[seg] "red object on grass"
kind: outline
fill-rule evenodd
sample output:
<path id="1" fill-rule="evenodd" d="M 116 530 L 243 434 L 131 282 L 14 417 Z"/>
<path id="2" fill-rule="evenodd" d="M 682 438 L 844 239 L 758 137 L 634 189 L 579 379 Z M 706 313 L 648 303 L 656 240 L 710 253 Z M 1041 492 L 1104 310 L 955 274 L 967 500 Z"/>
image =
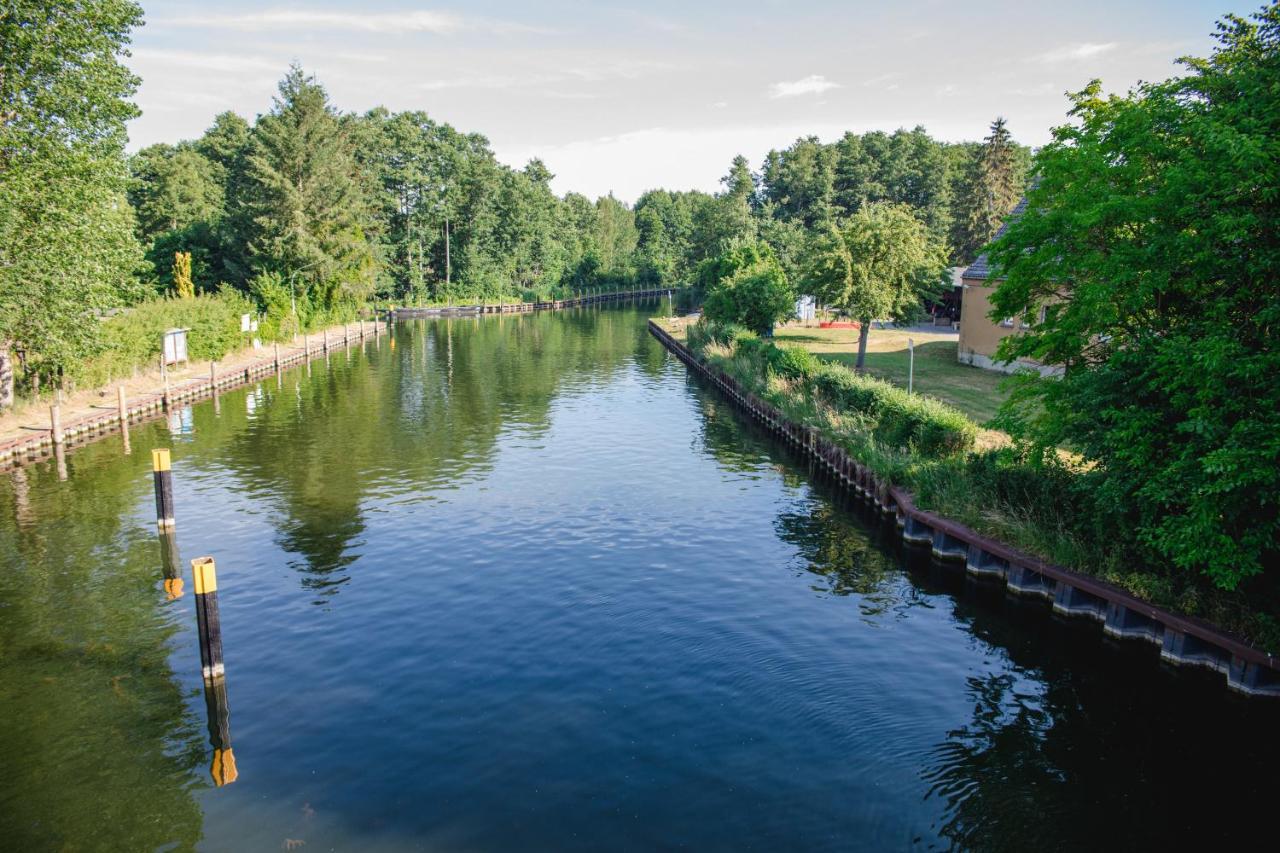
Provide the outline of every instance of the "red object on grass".
<path id="1" fill-rule="evenodd" d="M 819 324 L 820 328 L 827 329 L 831 328 L 838 329 L 859 329 L 859 323 L 851 321 L 824 321 Z"/>

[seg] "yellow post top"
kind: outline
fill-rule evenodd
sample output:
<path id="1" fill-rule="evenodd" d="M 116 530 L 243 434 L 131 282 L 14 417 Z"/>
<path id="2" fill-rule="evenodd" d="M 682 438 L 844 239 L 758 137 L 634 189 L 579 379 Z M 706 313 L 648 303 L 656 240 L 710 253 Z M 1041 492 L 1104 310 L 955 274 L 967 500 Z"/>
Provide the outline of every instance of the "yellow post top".
<path id="1" fill-rule="evenodd" d="M 170 450 L 166 448 L 159 448 L 152 451 L 153 465 L 153 471 L 159 472 L 162 471 L 167 471 L 171 470 Z"/>
<path id="2" fill-rule="evenodd" d="M 199 595 L 214 592 L 217 588 L 215 560 L 211 557 L 201 557 L 191 560 L 195 594 Z"/>

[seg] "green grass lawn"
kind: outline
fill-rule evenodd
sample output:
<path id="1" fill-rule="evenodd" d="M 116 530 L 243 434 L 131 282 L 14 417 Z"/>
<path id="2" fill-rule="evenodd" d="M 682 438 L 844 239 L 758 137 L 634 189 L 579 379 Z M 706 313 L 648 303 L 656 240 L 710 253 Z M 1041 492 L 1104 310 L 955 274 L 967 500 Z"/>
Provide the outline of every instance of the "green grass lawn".
<path id="1" fill-rule="evenodd" d="M 907 388 L 909 359 L 906 339 L 915 339 L 914 390 L 955 406 L 980 424 L 985 424 L 992 418 L 1006 395 L 1000 389 L 1003 374 L 962 364 L 957 361 L 957 345 L 955 335 L 925 332 L 872 329 L 869 339 L 866 366 L 868 373 Z M 777 328 L 775 335 L 779 345 L 800 344 L 821 357 L 853 367 L 857 352 L 857 331 L 844 329 L 823 329 L 795 326 Z"/>

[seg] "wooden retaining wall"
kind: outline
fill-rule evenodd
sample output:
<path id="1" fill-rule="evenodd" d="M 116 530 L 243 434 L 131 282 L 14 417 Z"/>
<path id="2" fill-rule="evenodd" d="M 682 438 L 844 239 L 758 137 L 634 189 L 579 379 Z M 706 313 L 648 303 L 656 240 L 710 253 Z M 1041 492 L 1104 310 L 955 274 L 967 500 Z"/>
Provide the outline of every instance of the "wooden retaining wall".
<path id="1" fill-rule="evenodd" d="M 1177 666 L 1202 668 L 1223 674 L 1229 689 L 1245 695 L 1280 697 L 1280 659 L 1237 639 L 1203 621 L 1170 613 L 1104 581 L 1063 568 L 977 533 L 966 526 L 916 507 L 910 493 L 885 481 L 815 429 L 791 422 L 774 406 L 745 390 L 731 377 L 704 362 L 651 319 L 648 330 L 693 371 L 709 380 L 746 414 L 804 454 L 887 519 L 893 519 L 907 546 L 928 547 L 938 561 L 960 567 L 976 578 L 1002 583 L 1011 595 L 1044 598 L 1058 615 L 1096 621 L 1108 637 L 1151 643 L 1160 649 L 1160 659 Z"/>
<path id="2" fill-rule="evenodd" d="M 673 287 L 642 290 L 606 293 L 542 302 L 420 308 L 396 308 L 393 312 L 396 319 L 403 319 L 423 317 L 467 316 L 486 314 L 508 314 L 529 313 L 542 310 L 557 310 L 594 304 L 668 296 L 674 293 Z"/>

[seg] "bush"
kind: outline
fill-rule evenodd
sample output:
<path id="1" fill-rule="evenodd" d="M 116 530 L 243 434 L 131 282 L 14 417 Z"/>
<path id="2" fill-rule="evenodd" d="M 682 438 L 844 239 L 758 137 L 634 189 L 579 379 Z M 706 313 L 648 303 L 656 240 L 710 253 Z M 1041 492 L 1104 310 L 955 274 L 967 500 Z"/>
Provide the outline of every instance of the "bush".
<path id="1" fill-rule="evenodd" d="M 878 440 L 892 447 L 913 448 L 922 454 L 952 454 L 972 449 L 978 432 L 972 421 L 961 412 L 932 398 L 911 394 L 889 382 L 857 374 L 839 365 L 825 364 L 811 374 L 811 383 L 815 391 L 833 408 L 856 412 L 866 417 L 874 424 L 873 433 Z"/>
<path id="2" fill-rule="evenodd" d="M 799 346 L 781 347 L 769 345 L 767 351 L 769 355 L 768 368 L 776 375 L 798 380 L 806 380 L 818 372 L 822 363 L 809 351 Z"/>
<path id="3" fill-rule="evenodd" d="M 187 328 L 188 356 L 193 361 L 219 358 L 248 344 L 247 336 L 240 332 L 240 318 L 245 313 L 255 314 L 258 308 L 253 301 L 239 292 L 226 288 L 214 294 L 202 294 L 186 299 L 163 297 L 145 302 L 101 321 L 98 337 L 101 345 L 97 355 L 71 366 L 66 376 L 79 387 L 91 387 L 105 384 L 129 374 L 137 367 L 144 369 L 157 367 L 165 330 L 173 328 Z"/>
<path id="4" fill-rule="evenodd" d="M 744 327 L 736 324 L 716 321 L 704 317 L 697 323 L 689 327 L 687 334 L 689 347 L 696 352 L 700 352 L 710 343 L 733 348 L 739 340 L 750 339 L 755 339 L 756 335 Z"/>

